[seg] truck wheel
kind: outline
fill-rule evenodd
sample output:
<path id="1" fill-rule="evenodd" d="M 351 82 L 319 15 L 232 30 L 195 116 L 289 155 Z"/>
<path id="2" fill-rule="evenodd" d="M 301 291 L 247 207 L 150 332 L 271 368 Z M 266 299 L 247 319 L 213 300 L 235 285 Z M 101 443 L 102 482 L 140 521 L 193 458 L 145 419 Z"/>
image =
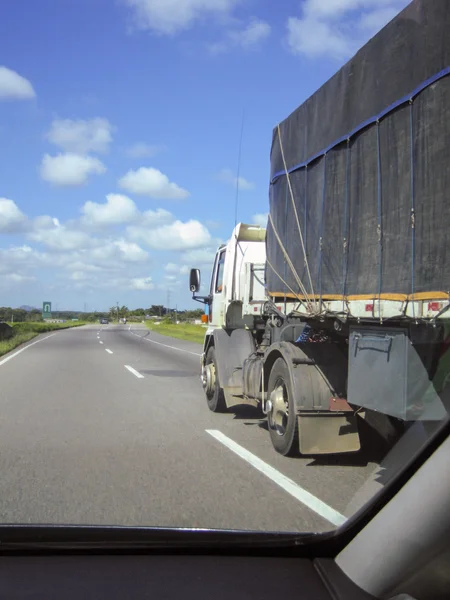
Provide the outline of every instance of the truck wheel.
<path id="1" fill-rule="evenodd" d="M 216 358 L 214 347 L 210 347 L 207 353 L 205 363 L 202 372 L 202 383 L 206 396 L 209 409 L 213 412 L 221 413 L 226 411 L 226 404 L 223 390 L 220 386 L 217 374 Z"/>
<path id="2" fill-rule="evenodd" d="M 269 431 L 272 443 L 276 451 L 285 456 L 299 455 L 298 427 L 297 414 L 296 416 L 295 405 L 288 366 L 283 358 L 278 358 L 275 362 L 272 368 L 269 379 L 268 388 L 268 396 L 270 403 L 271 409 L 268 413 L 268 421 Z"/>

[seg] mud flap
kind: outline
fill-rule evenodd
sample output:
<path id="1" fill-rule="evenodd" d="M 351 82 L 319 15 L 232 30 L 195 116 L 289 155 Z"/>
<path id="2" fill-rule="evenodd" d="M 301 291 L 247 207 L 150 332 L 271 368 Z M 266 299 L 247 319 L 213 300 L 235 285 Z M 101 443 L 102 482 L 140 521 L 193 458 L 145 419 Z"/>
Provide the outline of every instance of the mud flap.
<path id="1" fill-rule="evenodd" d="M 299 441 L 299 447 L 300 453 L 305 455 L 332 454 L 352 452 L 357 452 L 360 448 L 360 440 L 357 425 L 357 419 L 355 414 L 347 412 L 345 413 L 305 413 L 298 415 Z"/>

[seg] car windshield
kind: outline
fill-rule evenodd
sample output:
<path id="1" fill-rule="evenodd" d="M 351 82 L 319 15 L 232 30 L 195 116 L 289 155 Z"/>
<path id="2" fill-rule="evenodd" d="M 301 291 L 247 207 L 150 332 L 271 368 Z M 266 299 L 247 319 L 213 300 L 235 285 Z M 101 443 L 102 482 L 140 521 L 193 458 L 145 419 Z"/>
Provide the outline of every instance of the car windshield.
<path id="1" fill-rule="evenodd" d="M 248 0 L 2 0 L 0 11 L 0 408 L 0 523 L 18 524 L 123 525 L 295 532 L 326 532 L 340 527 L 403 472 L 448 419 L 450 362 L 449 169 L 447 163 L 450 142 L 449 14 L 446 1 L 322 2 L 318 0 L 278 3 Z"/>

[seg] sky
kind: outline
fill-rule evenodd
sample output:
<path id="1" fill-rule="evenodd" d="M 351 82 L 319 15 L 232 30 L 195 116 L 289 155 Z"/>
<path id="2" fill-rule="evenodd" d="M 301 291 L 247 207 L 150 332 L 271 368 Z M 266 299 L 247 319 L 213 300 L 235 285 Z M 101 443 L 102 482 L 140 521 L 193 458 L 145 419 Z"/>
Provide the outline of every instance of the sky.
<path id="1" fill-rule="evenodd" d="M 48 299 L 59 310 L 106 310 L 117 303 L 133 308 L 162 304 L 182 309 L 198 307 L 188 292 L 188 270 L 200 267 L 205 290 L 217 246 L 229 238 L 234 227 L 236 192 L 238 188 L 238 221 L 265 225 L 267 220 L 270 148 L 273 128 L 314 92 L 371 37 L 408 4 L 406 0 L 126 0 L 0 0 L 0 305 L 17 307 L 24 304 L 39 307 Z"/>

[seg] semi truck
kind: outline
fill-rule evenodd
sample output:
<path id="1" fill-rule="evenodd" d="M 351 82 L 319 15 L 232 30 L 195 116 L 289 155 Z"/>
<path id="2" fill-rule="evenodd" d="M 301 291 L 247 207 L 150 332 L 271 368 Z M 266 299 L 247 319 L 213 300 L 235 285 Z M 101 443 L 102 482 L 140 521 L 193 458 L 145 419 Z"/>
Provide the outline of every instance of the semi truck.
<path id="1" fill-rule="evenodd" d="M 201 378 L 209 409 L 217 413 L 243 404 L 257 407 L 267 416 L 268 431 L 275 450 L 284 455 L 300 453 L 307 455 L 358 452 L 362 419 L 388 439 L 413 422 L 434 423 L 447 416 L 447 377 L 441 374 L 449 344 L 450 290 L 449 232 L 450 228 L 450 170 L 447 164 L 450 153 L 450 9 L 447 0 L 414 0 L 327 82 L 273 130 L 267 228 L 237 223 L 229 240 L 217 249 L 208 294 L 200 297 L 200 270 L 191 269 L 189 285 L 195 299 L 208 305 L 208 322 L 201 359 Z"/>

